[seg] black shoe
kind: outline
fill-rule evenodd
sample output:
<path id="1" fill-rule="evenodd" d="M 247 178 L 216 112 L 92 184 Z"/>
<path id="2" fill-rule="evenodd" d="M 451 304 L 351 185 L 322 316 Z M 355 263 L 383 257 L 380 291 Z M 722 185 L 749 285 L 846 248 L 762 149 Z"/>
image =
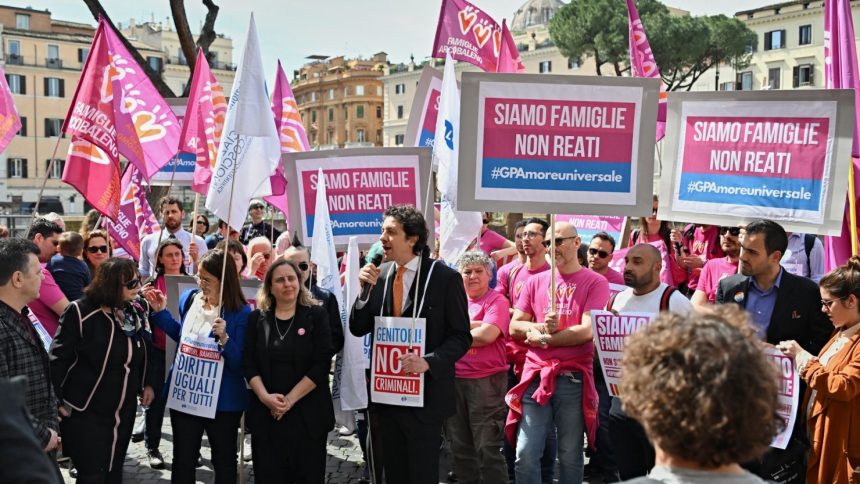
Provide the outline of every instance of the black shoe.
<path id="1" fill-rule="evenodd" d="M 152 469 L 160 470 L 165 468 L 163 456 L 158 449 L 153 449 L 151 450 L 147 450 L 147 456 L 149 464 Z"/>
<path id="2" fill-rule="evenodd" d="M 69 470 L 69 474 L 71 478 L 76 479 L 78 478 L 78 472 L 76 468 L 74 467 L 73 467 Z"/>
<path id="3" fill-rule="evenodd" d="M 449 482 L 457 482 L 457 480 L 458 480 L 454 471 L 449 471 L 447 475 L 447 478 Z"/>

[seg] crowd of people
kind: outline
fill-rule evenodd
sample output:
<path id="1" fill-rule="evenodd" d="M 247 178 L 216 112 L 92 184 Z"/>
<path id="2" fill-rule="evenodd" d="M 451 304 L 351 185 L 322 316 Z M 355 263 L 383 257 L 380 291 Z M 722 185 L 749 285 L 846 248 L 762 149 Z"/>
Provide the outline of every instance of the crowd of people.
<path id="1" fill-rule="evenodd" d="M 264 220 L 265 203 L 252 200 L 249 223 L 238 232 L 220 220 L 212 233 L 205 214 L 189 218 L 180 200 L 167 196 L 158 205 L 162 229 L 143 238 L 137 263 L 89 216 L 79 232 L 67 231 L 60 216 L 35 218 L 24 237 L 0 237 L 0 392 L 0 441 L 3 445 L 1 482 L 63 482 L 57 464 L 58 450 L 73 463 L 79 483 L 122 483 L 123 462 L 131 440 L 144 440 L 150 467 L 171 469 L 171 482 L 194 483 L 204 432 L 208 440 L 216 484 L 237 482 L 240 434 L 248 432 L 256 482 L 323 483 L 326 479 L 326 441 L 336 422 L 331 390 L 332 358 L 344 348 L 345 334 L 376 339 L 377 317 L 424 319 L 424 353 L 406 352 L 398 363 L 405 375 L 423 375 L 423 404 L 417 407 L 374 403 L 355 414 L 368 482 L 439 483 L 439 449 L 446 440 L 452 455 L 449 479 L 460 483 L 649 482 L 814 483 L 854 482 L 860 469 L 860 397 L 860 256 L 825 274 L 823 245 L 814 235 L 787 232 L 769 219 L 726 227 L 692 224 L 681 227 L 657 219 L 657 204 L 623 241 L 603 231 L 584 241 L 573 224 L 534 217 L 519 221 L 512 241 L 489 228 L 492 216 L 486 212 L 480 238 L 452 266 L 433 256 L 434 241 L 421 212 L 409 205 L 390 206 L 383 215 L 379 243 L 363 255 L 359 281 L 368 288 L 352 305 L 348 322 L 343 326 L 336 296 L 317 286 L 309 249 Z M 173 450 L 167 457 L 158 449 L 174 370 L 168 342 L 213 340 L 223 369 L 211 418 L 170 408 Z M 626 339 L 618 397 L 611 394 L 594 348 L 593 311 L 654 314 L 653 321 Z M 799 407 L 784 450 L 769 446 L 787 424 L 778 412 L 777 370 L 763 350 L 769 346 L 792 358 L 801 382 Z M 194 274 L 198 286 L 179 295 L 168 311 L 168 277 Z M 246 300 L 240 281 L 259 280 L 256 308 Z M 623 264 L 612 263 L 617 250 L 624 250 Z M 145 415 L 135 427 L 138 405 Z M 378 252 L 383 264 L 371 263 Z"/>

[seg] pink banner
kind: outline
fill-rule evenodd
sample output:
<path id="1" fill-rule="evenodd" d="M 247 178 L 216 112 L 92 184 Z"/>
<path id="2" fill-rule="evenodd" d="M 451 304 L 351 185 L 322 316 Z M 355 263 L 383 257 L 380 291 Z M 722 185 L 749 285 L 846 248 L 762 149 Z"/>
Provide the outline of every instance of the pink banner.
<path id="1" fill-rule="evenodd" d="M 415 204 L 416 171 L 410 168 L 385 167 L 381 168 L 347 169 L 330 169 L 324 171 L 330 215 L 334 224 L 339 215 L 347 217 L 367 214 L 377 218 L 391 205 L 400 204 Z M 307 215 L 310 219 L 314 215 L 317 181 L 317 173 L 309 170 L 301 173 L 305 190 L 303 195 Z"/>
<path id="2" fill-rule="evenodd" d="M 111 220 L 117 220 L 120 203 L 120 179 L 118 162 L 112 158 L 98 146 L 87 141 L 73 137 L 69 149 L 62 177 L 64 182 L 76 188 L 93 208 Z"/>
<path id="3" fill-rule="evenodd" d="M 525 67 L 511 33 L 507 26 L 506 22 L 503 18 L 502 27 L 502 37 L 497 68 L 497 72 L 502 73 L 521 73 L 526 71 Z"/>
<path id="4" fill-rule="evenodd" d="M 433 48 L 433 57 L 444 58 L 446 53 L 450 53 L 453 59 L 468 62 L 488 72 L 496 72 L 499 54 L 501 47 L 501 29 L 497 22 L 484 12 L 465 0 L 443 0 Z"/>
<path id="5" fill-rule="evenodd" d="M 132 165 L 128 165 L 122 177 L 122 186 L 121 201 L 117 219 L 115 223 L 107 222 L 108 234 L 137 262 L 140 258 L 140 235 L 136 224 L 135 203 L 135 195 L 138 188 L 132 180 L 132 171 L 136 171 Z"/>
<path id="6" fill-rule="evenodd" d="M 555 215 L 556 222 L 567 222 L 572 224 L 577 230 L 583 244 L 588 245 L 595 234 L 599 232 L 605 232 L 612 236 L 615 240 L 617 248 L 623 245 L 621 239 L 626 221 L 626 217 L 616 216 L 567 215 Z"/>
<path id="7" fill-rule="evenodd" d="M 3 152 L 14 137 L 21 128 L 21 122 L 3 71 L 0 68 L 0 152 Z"/>
<path id="8" fill-rule="evenodd" d="M 659 141 L 664 137 L 666 128 L 667 101 L 668 97 L 665 84 L 662 80 L 660 72 L 649 43 L 644 28 L 633 0 L 626 0 L 629 20 L 629 53 L 632 73 L 633 77 L 654 78 L 661 79 L 658 106 L 656 140 Z"/>

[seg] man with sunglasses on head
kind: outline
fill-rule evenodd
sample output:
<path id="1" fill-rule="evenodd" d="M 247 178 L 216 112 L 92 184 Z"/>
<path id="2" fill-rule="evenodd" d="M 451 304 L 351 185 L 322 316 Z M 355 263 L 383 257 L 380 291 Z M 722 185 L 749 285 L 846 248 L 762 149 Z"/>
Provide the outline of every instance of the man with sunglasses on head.
<path id="1" fill-rule="evenodd" d="M 147 279 L 154 273 L 156 264 L 155 257 L 156 251 L 160 242 L 168 238 L 175 238 L 182 244 L 186 259 L 184 263 L 189 274 L 195 274 L 197 262 L 208 250 L 206 243 L 202 237 L 194 235 L 183 229 L 182 222 L 185 214 L 181 199 L 169 195 L 161 198 L 159 205 L 162 223 L 161 231 L 149 234 L 141 240 L 140 249 L 141 256 L 138 269 L 142 279 Z"/>
<path id="2" fill-rule="evenodd" d="M 39 250 L 38 258 L 41 266 L 41 270 L 44 277 L 39 293 L 39 297 L 28 305 L 34 316 L 38 319 L 49 335 L 53 336 L 59 324 L 59 318 L 70 303 L 46 266 L 52 257 L 58 253 L 59 239 L 62 230 L 59 225 L 45 219 L 39 218 L 32 223 L 26 238 L 38 246 Z"/>
<path id="3" fill-rule="evenodd" d="M 702 270 L 697 288 L 691 299 L 694 306 L 703 306 L 714 303 L 719 282 L 726 277 L 737 274 L 739 263 L 741 226 L 720 228 L 720 248 L 727 255 L 722 258 L 708 260 Z"/>
<path id="4" fill-rule="evenodd" d="M 593 354 L 591 311 L 604 308 L 609 298 L 609 286 L 605 278 L 581 266 L 577 256 L 580 240 L 574 227 L 568 223 L 556 223 L 554 237 L 556 268 L 554 293 L 556 305 L 554 312 L 551 303 L 551 272 L 544 272 L 529 279 L 516 305 L 510 328 L 512 339 L 525 342 L 529 347 L 520 383 L 506 395 L 511 411 L 506 428 L 507 437 L 516 439 L 516 480 L 518 484 L 536 484 L 541 482 L 539 461 L 547 435 L 555 425 L 558 435 L 559 481 L 568 483 L 581 482 L 583 477 L 583 433 L 588 433 L 589 442 L 595 442 L 597 423 L 597 395 L 593 379 Z"/>
<path id="5" fill-rule="evenodd" d="M 606 232 L 598 232 L 592 238 L 589 246 L 587 259 L 589 269 L 601 275 L 611 284 L 624 285 L 624 278 L 620 273 L 609 267 L 615 247 L 615 241 L 613 237 Z"/>
<path id="6" fill-rule="evenodd" d="M 241 243 L 247 245 L 249 241 L 257 237 L 266 237 L 273 245 L 282 232 L 276 229 L 269 223 L 264 220 L 265 216 L 265 203 L 261 200 L 257 199 L 253 199 L 250 204 L 249 209 L 249 214 L 251 221 L 242 228 L 239 239 Z"/>

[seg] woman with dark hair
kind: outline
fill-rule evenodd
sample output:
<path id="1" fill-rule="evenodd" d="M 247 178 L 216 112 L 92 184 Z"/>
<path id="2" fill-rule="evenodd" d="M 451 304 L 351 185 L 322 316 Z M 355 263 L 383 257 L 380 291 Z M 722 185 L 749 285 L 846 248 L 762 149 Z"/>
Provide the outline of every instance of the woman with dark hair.
<path id="1" fill-rule="evenodd" d="M 235 240 L 230 240 L 226 242 L 222 240 L 215 247 L 218 249 L 224 250 L 226 244 L 228 255 L 230 255 L 236 266 L 237 274 L 240 278 L 243 278 L 242 274 L 244 273 L 248 260 L 246 255 L 244 246 L 239 242 Z"/>
<path id="2" fill-rule="evenodd" d="M 261 483 L 324 483 L 327 433 L 334 427 L 334 417 L 328 377 L 333 352 L 327 312 L 301 282 L 302 274 L 297 265 L 288 259 L 279 259 L 267 270 L 258 297 L 259 309 L 250 313 L 243 365 L 245 376 L 254 393 L 248 411 L 248 423 L 252 430 L 252 448 L 255 479 Z"/>
<path id="3" fill-rule="evenodd" d="M 171 483 L 195 483 L 195 470 L 204 431 L 206 432 L 211 449 L 216 484 L 235 483 L 237 478 L 237 440 L 240 417 L 247 406 L 248 394 L 242 373 L 242 357 L 247 320 L 250 309 L 242 293 L 235 265 L 225 262 L 225 252 L 217 249 L 204 254 L 199 263 L 197 276 L 199 288 L 187 291 L 180 296 L 179 303 L 180 323 L 166 309 L 166 298 L 163 291 L 150 287 L 143 293 L 154 310 L 150 320 L 172 339 L 183 344 L 215 340 L 217 348 L 206 352 L 211 357 L 217 355 L 214 366 L 223 364 L 223 371 L 218 384 L 219 392 L 213 418 L 187 413 L 185 408 L 170 407 L 174 450 Z M 187 357 L 180 352 L 177 356 L 179 371 L 183 371 Z M 175 361 L 168 379 L 169 383 L 177 365 Z M 221 281 L 222 270 L 227 271 Z"/>
<path id="4" fill-rule="evenodd" d="M 85 289 L 84 297 L 70 304 L 62 316 L 50 350 L 52 380 L 59 402 L 64 453 L 73 460 L 77 469 L 79 482 L 121 483 L 123 464 L 131 435 L 138 395 L 142 405 L 147 406 L 152 402 L 155 377 L 151 368 L 151 334 L 148 328 L 148 304 L 138 296 L 141 281 L 134 260 L 112 258 L 102 263 L 91 284 Z"/>
<path id="5" fill-rule="evenodd" d="M 676 255 L 670 238 L 672 229 L 670 222 L 657 219 L 658 203 L 658 197 L 654 194 L 652 205 L 652 212 L 650 216 L 639 218 L 639 223 L 638 228 L 632 231 L 628 243 L 628 247 L 632 247 L 639 243 L 646 243 L 662 241 L 669 254 L 670 271 L 676 287 L 687 281 L 687 271 L 679 266 L 676 259 Z"/>
<path id="6" fill-rule="evenodd" d="M 112 256 L 112 248 L 107 233 L 101 229 L 90 231 L 84 238 L 84 250 L 83 255 L 84 261 L 90 270 L 91 276 L 95 278 L 97 267 Z"/>
<path id="7" fill-rule="evenodd" d="M 807 466 L 806 483 L 819 484 L 857 482 L 857 468 L 860 463 L 860 377 L 860 296 L 860 257 L 854 255 L 843 265 L 824 276 L 819 283 L 821 297 L 822 311 L 828 315 L 836 331 L 830 340 L 816 357 L 801 348 L 795 341 L 780 342 L 777 347 L 787 355 L 794 357 L 801 378 L 808 385 L 803 402 L 810 431 L 811 449 Z"/>
<path id="8" fill-rule="evenodd" d="M 205 237 L 209 230 L 210 226 L 208 218 L 204 214 L 198 213 L 196 216 L 196 231 L 195 235 L 206 238 Z M 189 222 L 188 231 L 191 232 L 195 227 L 193 221 Z"/>

